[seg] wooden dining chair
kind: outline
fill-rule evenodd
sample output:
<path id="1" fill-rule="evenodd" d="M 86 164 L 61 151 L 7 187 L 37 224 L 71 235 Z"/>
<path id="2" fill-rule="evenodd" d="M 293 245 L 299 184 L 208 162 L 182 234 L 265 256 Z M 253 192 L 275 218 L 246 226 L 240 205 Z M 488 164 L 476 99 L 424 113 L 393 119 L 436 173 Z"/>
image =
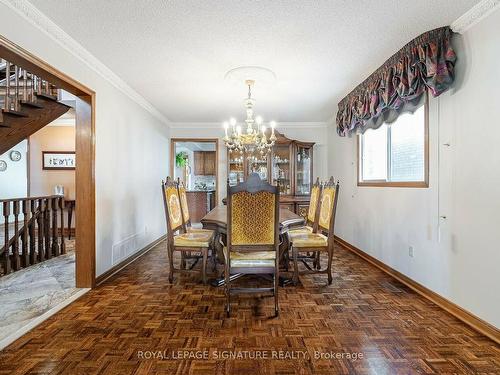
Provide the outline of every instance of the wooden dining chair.
<path id="1" fill-rule="evenodd" d="M 319 206 L 322 186 L 320 182 L 318 177 L 316 181 L 311 188 L 310 201 L 307 214 L 305 218 L 306 221 L 305 226 L 293 228 L 289 230 L 289 233 L 299 234 L 300 233 L 305 234 L 313 232 L 317 232 L 318 228 L 319 212 Z"/>
<path id="2" fill-rule="evenodd" d="M 307 215 L 305 218 L 306 221 L 304 226 L 292 228 L 288 231 L 288 238 L 294 235 L 313 233 L 317 233 L 318 229 L 319 213 L 319 208 L 322 186 L 318 177 L 313 185 L 311 189 L 310 202 L 308 209 Z M 307 261 L 308 260 L 313 260 L 313 267 L 319 269 L 320 265 L 320 261 L 319 252 L 315 252 L 311 254 L 313 255 L 308 254 L 301 256 L 301 260 Z M 287 267 L 289 261 L 287 256 L 286 261 Z"/>
<path id="3" fill-rule="evenodd" d="M 333 257 L 334 243 L 334 228 L 335 218 L 339 189 L 339 183 L 336 184 L 332 176 L 329 181 L 324 185 L 321 194 L 318 223 L 318 232 L 303 232 L 295 234 L 291 233 L 289 235 L 294 266 L 294 273 L 293 280 L 295 285 L 298 281 L 299 273 L 298 266 L 298 261 L 300 259 L 307 269 L 306 271 L 301 271 L 300 274 L 317 273 L 321 274 L 325 272 L 328 276 L 328 284 L 332 283 L 332 276 L 331 269 Z M 328 263 L 326 268 L 322 270 L 317 267 L 311 268 L 305 259 L 299 257 L 299 253 L 309 252 L 315 254 L 314 259 L 318 259 L 322 252 L 328 252 Z"/>
<path id="4" fill-rule="evenodd" d="M 275 316 L 279 315 L 278 292 L 279 268 L 279 186 L 273 186 L 260 178 L 258 174 L 252 172 L 244 183 L 231 187 L 228 180 L 227 193 L 228 191 L 227 202 L 228 206 L 227 213 L 227 245 L 224 249 L 225 263 L 225 289 L 227 301 L 226 311 L 229 317 L 231 309 L 231 294 L 241 292 L 273 292 L 275 301 Z M 231 277 L 235 274 L 267 274 L 273 275 L 273 286 L 256 288 L 232 288 Z"/>
<path id="5" fill-rule="evenodd" d="M 211 234 L 213 241 L 215 241 L 216 233 L 212 230 L 200 228 L 194 228 L 191 222 L 186 191 L 184 183 L 178 177 L 177 182 L 177 188 L 180 201 L 183 221 L 183 229 L 185 233 L 193 232 Z M 198 255 L 193 256 L 188 252 L 181 252 L 181 268 L 185 268 L 186 264 L 186 260 L 193 259 L 196 261 L 199 259 Z M 211 243 L 209 256 L 212 258 L 213 270 L 214 272 L 216 269 L 216 253 L 214 243 Z"/>
<path id="6" fill-rule="evenodd" d="M 209 249 L 213 246 L 214 231 L 199 232 L 195 231 L 186 231 L 184 225 L 183 214 L 180 201 L 177 183 L 173 180 L 167 177 L 166 181 L 162 181 L 162 193 L 164 200 L 165 213 L 167 228 L 167 249 L 170 269 L 169 270 L 169 282 L 173 283 L 173 276 L 174 272 L 184 273 L 199 272 L 193 269 L 196 262 L 189 269 L 185 269 L 185 253 L 199 253 L 198 260 L 202 258 L 202 264 L 201 275 L 204 283 L 206 284 L 206 268 Z M 181 257 L 184 261 L 180 268 L 175 268 L 173 256 L 176 251 L 181 252 Z"/>

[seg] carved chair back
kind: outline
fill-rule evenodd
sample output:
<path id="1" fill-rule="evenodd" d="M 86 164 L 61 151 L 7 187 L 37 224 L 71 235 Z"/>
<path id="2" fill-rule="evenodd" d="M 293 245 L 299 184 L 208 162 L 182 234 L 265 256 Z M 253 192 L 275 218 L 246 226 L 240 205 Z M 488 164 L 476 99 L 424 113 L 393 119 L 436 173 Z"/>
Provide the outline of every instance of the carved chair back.
<path id="1" fill-rule="evenodd" d="M 167 227 L 167 239 L 169 243 L 173 243 L 173 233 L 183 228 L 183 223 L 182 210 L 178 192 L 178 188 L 177 184 L 174 180 L 169 177 L 167 177 L 166 181 L 162 181 L 162 193 L 164 201 L 165 215 Z"/>
<path id="2" fill-rule="evenodd" d="M 228 186 L 228 200 L 227 221 L 228 225 L 227 234 L 227 243 L 229 252 L 232 250 L 239 251 L 252 250 L 256 251 L 265 250 L 277 250 L 279 243 L 279 187 L 271 185 L 266 181 L 262 180 L 257 173 L 251 173 L 246 181 L 235 186 Z"/>
<path id="3" fill-rule="evenodd" d="M 329 246 L 333 243 L 335 218 L 338 198 L 339 190 L 339 182 L 335 182 L 333 177 L 331 177 L 328 182 L 324 184 L 322 190 L 318 224 L 320 231 L 327 233 Z"/>

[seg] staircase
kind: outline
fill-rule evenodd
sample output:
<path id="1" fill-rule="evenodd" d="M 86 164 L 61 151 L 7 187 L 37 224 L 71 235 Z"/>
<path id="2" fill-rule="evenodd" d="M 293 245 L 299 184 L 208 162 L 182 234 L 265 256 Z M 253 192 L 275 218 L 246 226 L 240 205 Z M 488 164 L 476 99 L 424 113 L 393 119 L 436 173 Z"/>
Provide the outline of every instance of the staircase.
<path id="1" fill-rule="evenodd" d="M 46 196 L 44 197 L 31 197 L 16 199 L 0 199 L 0 231 L 0 276 L 8 274 L 12 272 L 65 253 L 65 245 L 63 235 L 64 209 L 65 205 L 64 198 L 59 196 Z M 49 82 L 0 56 L 0 155 L 7 151 L 68 111 L 71 107 L 58 100 L 58 88 Z"/>
<path id="2" fill-rule="evenodd" d="M 4 153 L 17 144 L 59 117 L 71 108 L 58 100 L 58 89 L 54 85 L 38 76 L 29 72 L 25 69 L 0 57 L 0 154 Z"/>

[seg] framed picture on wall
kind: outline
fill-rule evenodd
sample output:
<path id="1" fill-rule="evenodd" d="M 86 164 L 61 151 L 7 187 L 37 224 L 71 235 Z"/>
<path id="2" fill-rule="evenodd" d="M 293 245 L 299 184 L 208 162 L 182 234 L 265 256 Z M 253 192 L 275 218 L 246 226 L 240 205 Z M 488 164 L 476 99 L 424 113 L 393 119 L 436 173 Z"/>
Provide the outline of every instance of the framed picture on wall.
<path id="1" fill-rule="evenodd" d="M 76 156 L 74 151 L 42 151 L 42 170 L 74 170 L 76 165 Z"/>

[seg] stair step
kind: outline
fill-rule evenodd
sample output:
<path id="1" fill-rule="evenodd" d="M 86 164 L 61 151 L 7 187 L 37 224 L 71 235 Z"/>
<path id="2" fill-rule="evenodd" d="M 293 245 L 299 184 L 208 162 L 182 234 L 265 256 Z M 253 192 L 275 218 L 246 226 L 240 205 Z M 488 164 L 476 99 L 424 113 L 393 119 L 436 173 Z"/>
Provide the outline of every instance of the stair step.
<path id="1" fill-rule="evenodd" d="M 45 107 L 42 104 L 35 102 L 28 101 L 22 100 L 19 102 L 23 105 L 29 106 L 35 108 L 39 108 L 41 109 Z"/>
<path id="2" fill-rule="evenodd" d="M 58 97 L 53 95 L 42 93 L 41 94 L 35 93 L 35 96 L 43 98 L 54 101 L 57 101 L 58 99 Z"/>
<path id="3" fill-rule="evenodd" d="M 6 109 L 2 109 L 2 113 L 18 117 L 28 117 L 28 114 L 25 113 L 20 111 L 10 110 Z"/>

